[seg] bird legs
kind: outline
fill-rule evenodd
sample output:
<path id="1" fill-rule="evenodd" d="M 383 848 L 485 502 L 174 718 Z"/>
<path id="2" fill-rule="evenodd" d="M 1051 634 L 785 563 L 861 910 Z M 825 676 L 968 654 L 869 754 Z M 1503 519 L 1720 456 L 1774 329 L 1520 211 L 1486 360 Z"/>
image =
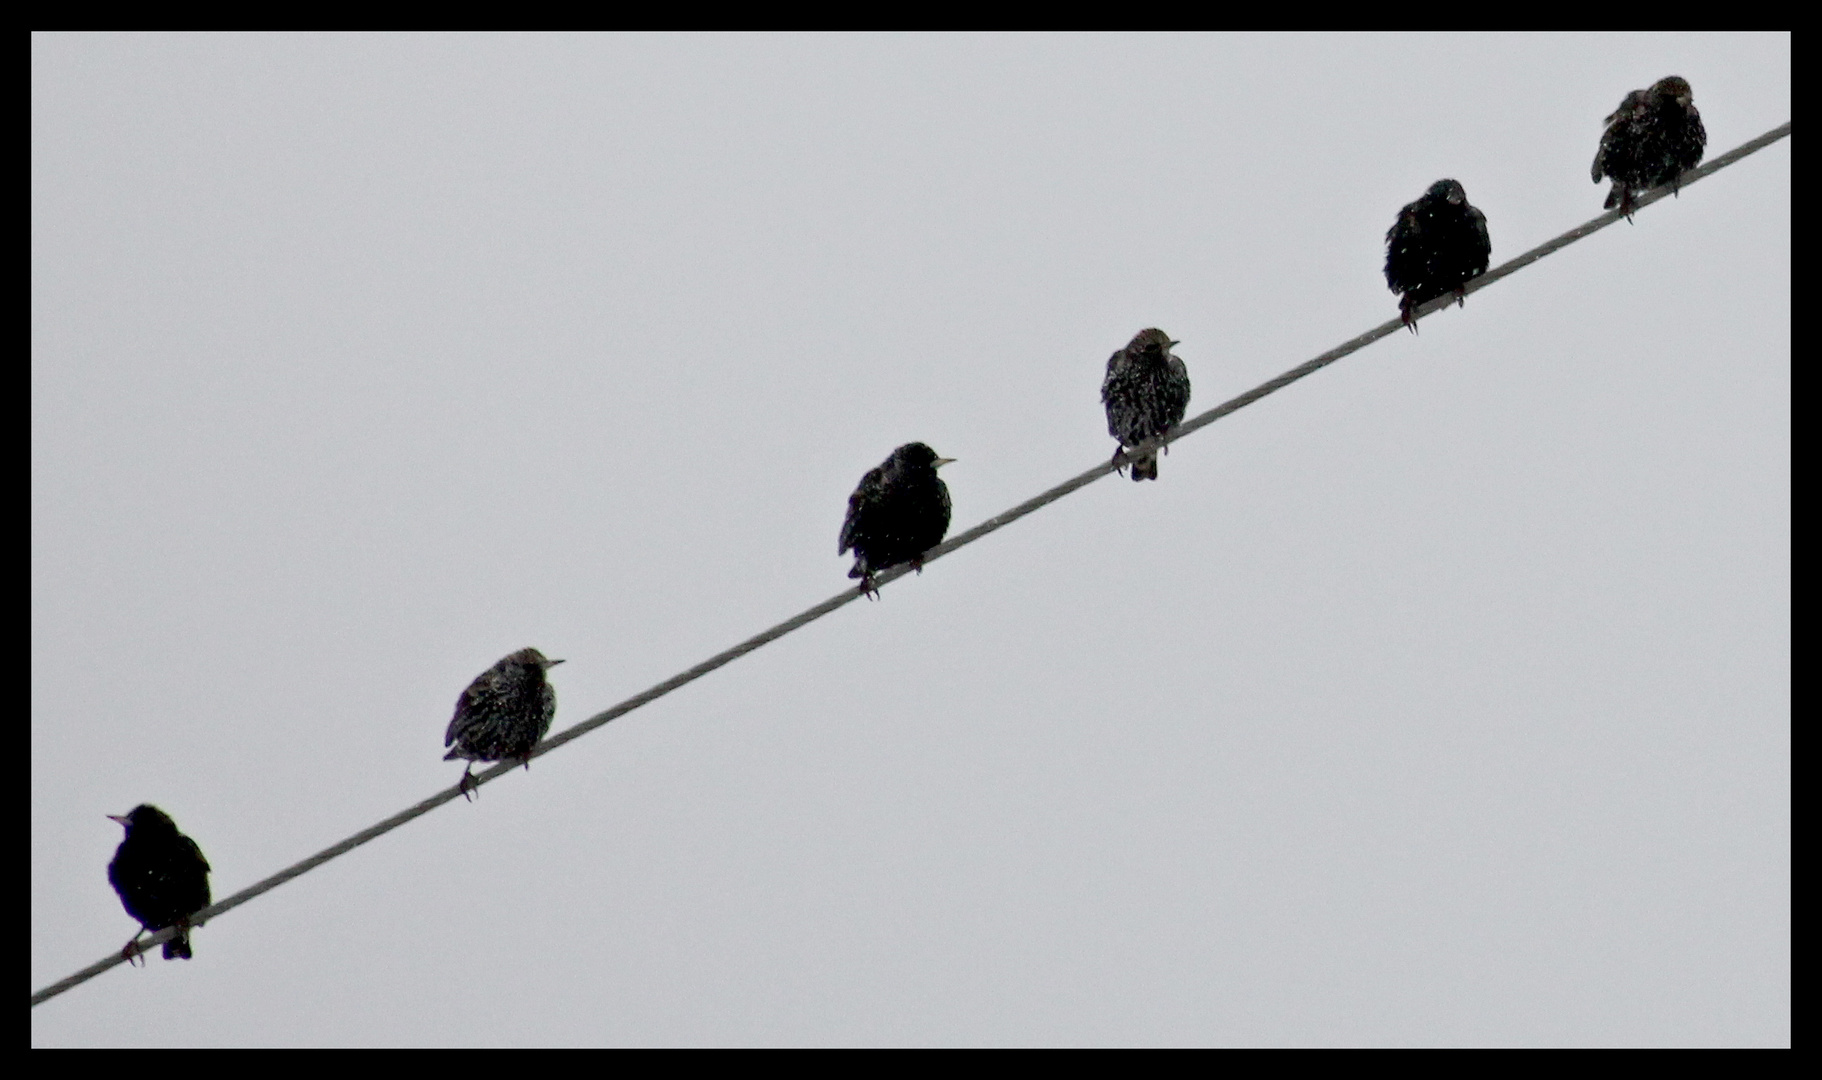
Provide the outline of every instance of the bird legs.
<path id="1" fill-rule="evenodd" d="M 141 929 L 121 950 L 121 955 L 130 965 L 143 966 L 145 962 L 143 956 L 144 951 L 138 943 L 140 938 L 147 932 L 143 925 Z"/>
<path id="2" fill-rule="evenodd" d="M 466 800 L 472 802 L 478 794 L 478 787 L 472 774 L 472 761 L 465 765 L 464 773 L 458 784 L 458 790 Z"/>

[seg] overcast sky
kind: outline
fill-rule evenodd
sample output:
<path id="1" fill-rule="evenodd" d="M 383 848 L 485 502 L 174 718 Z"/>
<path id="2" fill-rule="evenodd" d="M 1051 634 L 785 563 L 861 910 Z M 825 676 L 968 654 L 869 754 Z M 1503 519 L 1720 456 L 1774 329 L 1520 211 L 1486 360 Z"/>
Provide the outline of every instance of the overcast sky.
<path id="1" fill-rule="evenodd" d="M 155 802 L 204 848 L 218 899 L 456 781 L 441 740 L 458 692 L 502 654 L 532 644 L 554 657 L 561 729 L 849 585 L 835 544 L 848 493 L 896 444 L 921 439 L 945 455 L 958 532 L 1111 454 L 1097 390 L 1108 355 L 1147 325 L 1181 339 L 1198 413 L 1396 314 L 1382 276 L 1384 230 L 1435 179 L 1456 177 L 1489 220 L 1496 264 L 1601 212 L 1588 172 L 1604 118 L 1628 91 L 1673 73 L 1690 80 L 1716 155 L 1791 118 L 1790 36 L 34 36 L 32 51 L 32 988 L 116 950 L 136 930 L 104 878 L 121 830 L 104 816 Z M 195 960 L 116 969 L 32 1011 L 33 1045 L 1777 1045 L 1789 1043 L 1790 142 L 1786 140 L 1607 230 L 1176 445 L 1155 484 L 1103 481 L 544 759 L 224 916 L 195 935 Z"/>

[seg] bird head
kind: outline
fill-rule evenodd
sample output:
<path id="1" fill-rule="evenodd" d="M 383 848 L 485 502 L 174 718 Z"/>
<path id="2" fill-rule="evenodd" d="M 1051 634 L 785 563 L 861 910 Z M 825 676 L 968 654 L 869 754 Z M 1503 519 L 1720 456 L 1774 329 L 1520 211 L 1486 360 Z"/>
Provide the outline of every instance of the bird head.
<path id="1" fill-rule="evenodd" d="M 1427 194 L 1430 198 L 1443 200 L 1453 205 L 1462 205 L 1466 203 L 1465 190 L 1459 182 L 1453 179 L 1444 179 L 1436 182 L 1429 189 Z"/>
<path id="2" fill-rule="evenodd" d="M 175 822 L 158 808 L 149 804 L 142 804 L 125 815 L 106 815 L 110 819 L 120 824 L 130 831 L 139 828 L 155 831 L 176 831 Z"/>
<path id="3" fill-rule="evenodd" d="M 1156 328 L 1149 328 L 1139 332 L 1126 347 L 1129 354 L 1135 356 L 1143 355 L 1155 357 L 1167 356 L 1171 348 L 1180 342 L 1169 338 L 1165 332 Z"/>
<path id="4" fill-rule="evenodd" d="M 928 467 L 934 469 L 957 459 L 939 457 L 934 450 L 919 441 L 901 446 L 894 451 L 888 462 L 888 466 L 905 467 Z"/>
<path id="5" fill-rule="evenodd" d="M 546 670 L 565 661 L 561 659 L 548 659 L 538 649 L 529 647 L 512 654 L 507 659 L 519 665 L 529 667 L 535 666 L 541 670 Z"/>
<path id="6" fill-rule="evenodd" d="M 1692 89 L 1685 79 L 1677 76 L 1667 76 L 1653 85 L 1652 92 L 1659 97 L 1673 99 L 1679 106 L 1688 107 L 1693 101 Z"/>

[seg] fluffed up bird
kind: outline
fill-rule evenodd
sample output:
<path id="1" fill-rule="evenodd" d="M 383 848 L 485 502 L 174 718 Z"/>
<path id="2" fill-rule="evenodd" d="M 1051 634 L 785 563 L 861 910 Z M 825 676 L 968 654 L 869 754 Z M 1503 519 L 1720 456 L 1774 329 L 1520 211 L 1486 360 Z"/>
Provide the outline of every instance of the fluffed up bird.
<path id="1" fill-rule="evenodd" d="M 530 753 L 549 730 L 556 708 L 554 689 L 545 677 L 549 668 L 565 661 L 548 659 L 536 648 L 525 648 L 506 656 L 474 679 L 459 697 L 445 737 L 445 745 L 452 747 L 443 760 L 466 759 L 469 763 L 458 786 L 466 799 L 475 791 L 471 762 L 522 759 L 528 771 Z"/>
<path id="2" fill-rule="evenodd" d="M 125 827 L 125 835 L 108 867 L 108 878 L 128 914 L 143 927 L 121 952 L 130 961 L 139 956 L 138 940 L 141 934 L 175 926 L 178 933 L 163 944 L 163 957 L 189 959 L 193 956 L 189 939 L 190 917 L 210 904 L 209 865 L 195 841 L 180 832 L 172 819 L 155 806 L 143 803 L 127 814 L 107 817 Z"/>
<path id="3" fill-rule="evenodd" d="M 1619 208 L 1630 222 L 1635 203 L 1635 195 L 1669 182 L 1678 191 L 1682 173 L 1700 163 L 1705 150 L 1706 132 L 1687 81 L 1677 76 L 1664 77 L 1647 89 L 1630 91 L 1616 111 L 1609 115 L 1590 174 L 1597 185 L 1605 177 L 1613 182 L 1604 204 L 1605 209 Z"/>
<path id="4" fill-rule="evenodd" d="M 1390 290 L 1401 295 L 1400 310 L 1404 325 L 1416 333 L 1415 308 L 1430 300 L 1453 291 L 1458 303 L 1465 304 L 1464 283 L 1488 270 L 1491 248 L 1485 215 L 1468 203 L 1462 184 L 1450 178 L 1436 181 L 1419 200 L 1404 206 L 1386 235 L 1387 249 L 1385 275 Z"/>
<path id="5" fill-rule="evenodd" d="M 853 550 L 856 556 L 848 577 L 861 579 L 860 592 L 877 599 L 874 573 L 908 561 L 921 573 L 924 553 L 944 540 L 951 518 L 951 502 L 947 487 L 937 474 L 938 468 L 956 459 L 942 458 L 920 441 L 899 446 L 881 465 L 868 471 L 852 494 L 839 540 L 838 555 Z"/>
<path id="6" fill-rule="evenodd" d="M 1110 435 L 1119 441 L 1113 457 L 1117 461 L 1121 454 L 1150 440 L 1160 438 L 1183 420 L 1192 393 L 1185 363 L 1169 351 L 1177 343 L 1156 327 L 1139 332 L 1124 348 L 1112 354 L 1108 362 L 1101 392 Z M 1155 450 L 1131 461 L 1131 477 L 1135 481 L 1157 478 L 1158 462 Z"/>

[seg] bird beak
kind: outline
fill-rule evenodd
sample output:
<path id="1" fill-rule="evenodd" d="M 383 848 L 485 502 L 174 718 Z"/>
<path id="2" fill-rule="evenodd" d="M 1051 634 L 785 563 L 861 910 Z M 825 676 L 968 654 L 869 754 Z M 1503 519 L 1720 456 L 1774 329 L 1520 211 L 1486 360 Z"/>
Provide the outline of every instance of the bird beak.
<path id="1" fill-rule="evenodd" d="M 939 468 L 945 464 L 952 463 L 958 459 L 950 458 L 938 458 L 934 463 L 933 468 Z"/>
<path id="2" fill-rule="evenodd" d="M 550 660 L 546 660 L 544 665 L 547 669 L 556 665 L 566 662 L 564 659 L 551 659 Z"/>
<path id="3" fill-rule="evenodd" d="M 1181 343 L 1180 340 L 1172 340 L 1167 343 L 1167 348 L 1173 348 L 1177 345 Z"/>
<path id="4" fill-rule="evenodd" d="M 118 823 L 124 827 L 129 825 L 130 821 L 128 816 L 122 815 L 118 816 L 114 815 L 106 815 L 109 819 Z"/>

